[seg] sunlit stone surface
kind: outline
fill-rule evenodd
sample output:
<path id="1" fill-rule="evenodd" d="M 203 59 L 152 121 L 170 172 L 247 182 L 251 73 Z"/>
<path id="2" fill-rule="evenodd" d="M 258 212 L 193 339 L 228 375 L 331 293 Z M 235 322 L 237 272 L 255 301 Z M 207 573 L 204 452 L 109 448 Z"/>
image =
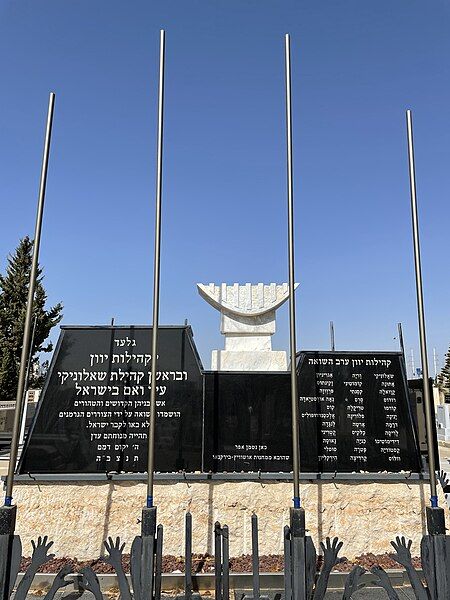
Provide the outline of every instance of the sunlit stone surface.
<path id="1" fill-rule="evenodd" d="M 207 302 L 221 312 L 221 332 L 225 337 L 225 350 L 212 350 L 211 369 L 221 371 L 278 371 L 287 369 L 287 356 L 285 351 L 272 351 L 271 336 L 275 333 L 276 327 L 275 323 L 276 311 L 289 297 L 289 288 L 287 283 L 279 284 L 252 284 L 248 283 L 241 285 L 237 283 L 230 285 L 209 283 L 211 284 L 197 284 L 198 292 Z"/>
<path id="2" fill-rule="evenodd" d="M 140 533 L 139 519 L 146 494 L 145 482 L 119 482 L 101 483 L 75 481 L 77 482 L 17 483 L 15 489 L 15 501 L 20 507 L 20 518 L 17 522 L 16 532 L 22 539 L 24 556 L 31 556 L 31 540 L 45 534 L 55 541 L 52 551 L 58 556 L 76 557 L 80 560 L 94 559 L 104 552 L 103 541 L 108 536 L 120 536 L 126 544 L 125 552 L 129 552 L 132 539 Z M 157 482 L 155 486 L 155 500 L 158 507 L 158 522 L 164 525 L 164 554 L 182 555 L 184 551 L 184 516 L 187 509 L 193 514 L 193 553 L 214 553 L 214 522 L 218 520 L 230 527 L 230 556 L 251 553 L 251 516 L 254 511 L 260 519 L 260 554 L 283 554 L 283 526 L 289 523 L 289 508 L 292 503 L 292 482 L 211 482 L 207 483 Z M 420 540 L 426 530 L 424 506 L 428 503 L 429 483 L 420 481 L 398 482 L 335 481 L 301 482 L 302 503 L 305 508 L 307 529 L 317 547 L 328 536 L 338 535 L 345 543 L 341 554 L 351 559 L 363 553 L 380 553 L 393 551 L 389 541 L 403 534 L 413 541 L 412 556 L 420 554 Z M 450 513 L 446 509 L 446 525 L 450 528 Z M 439 487 L 440 507 L 446 505 Z"/>

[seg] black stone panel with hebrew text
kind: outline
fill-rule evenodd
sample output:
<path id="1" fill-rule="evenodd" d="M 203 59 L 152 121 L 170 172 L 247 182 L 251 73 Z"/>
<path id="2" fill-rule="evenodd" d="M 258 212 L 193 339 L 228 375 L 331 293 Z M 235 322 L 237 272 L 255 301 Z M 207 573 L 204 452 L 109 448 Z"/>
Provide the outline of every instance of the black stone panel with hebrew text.
<path id="1" fill-rule="evenodd" d="M 19 464 L 19 473 L 137 473 L 146 471 L 151 369 L 151 327 L 63 327 L 35 418 Z M 203 372 L 190 327 L 160 327 L 159 332 L 156 392 L 157 412 L 155 450 L 156 472 L 292 472 L 292 446 L 290 374 L 285 372 Z M 422 471 L 414 423 L 411 414 L 403 359 L 401 353 L 337 352 L 300 352 L 297 362 L 301 471 L 311 473 L 334 472 L 418 472 Z"/>
<path id="2" fill-rule="evenodd" d="M 401 353 L 375 352 L 301 352 L 297 364 L 299 387 L 299 415 L 301 427 L 301 452 L 304 464 L 321 472 L 329 471 L 348 472 L 376 472 L 421 471 L 421 466 L 417 438 L 410 409 L 404 361 Z"/>
<path id="3" fill-rule="evenodd" d="M 107 472 L 145 472 L 147 468 L 147 441 L 151 376 L 151 355 L 152 327 L 63 327 L 37 413 L 19 465 L 19 473 L 84 473 Z M 156 470 L 164 472 L 202 470 L 202 451 L 203 379 L 201 365 L 193 341 L 190 327 L 161 327 L 158 331 L 158 351 L 156 391 L 156 427 L 155 454 Z"/>
<path id="4" fill-rule="evenodd" d="M 310 473 L 333 472 L 379 472 L 422 471 L 415 430 L 411 415 L 403 359 L 400 353 L 324 352 L 300 352 L 297 363 L 301 471 Z M 259 373 L 207 372 L 205 382 L 205 412 L 207 425 L 205 429 L 205 468 L 214 472 L 292 472 L 292 445 L 290 373 Z"/>

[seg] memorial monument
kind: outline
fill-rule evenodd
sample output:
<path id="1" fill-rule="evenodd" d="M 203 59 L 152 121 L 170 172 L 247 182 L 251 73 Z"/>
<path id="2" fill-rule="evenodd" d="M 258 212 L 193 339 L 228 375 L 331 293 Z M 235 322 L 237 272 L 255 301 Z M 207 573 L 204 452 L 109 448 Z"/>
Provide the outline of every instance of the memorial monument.
<path id="1" fill-rule="evenodd" d="M 152 327 L 139 326 L 62 326 L 36 416 L 25 444 L 18 469 L 21 474 L 142 473 L 146 471 L 146 454 L 150 411 Z M 156 382 L 156 471 L 163 473 L 187 472 L 226 473 L 292 473 L 292 440 L 290 406 L 290 373 L 286 371 L 205 371 L 200 361 L 190 326 L 160 326 Z M 409 471 L 419 474 L 422 468 L 416 432 L 409 404 L 404 360 L 400 352 L 327 352 L 310 351 L 297 353 L 296 369 L 299 389 L 299 406 L 301 472 L 310 474 L 366 472 L 372 473 Z M 249 365 L 254 352 L 258 356 L 264 351 L 247 351 Z"/>
<path id="2" fill-rule="evenodd" d="M 289 285 L 199 285 L 199 293 L 221 313 L 225 349 L 213 352 L 213 371 L 203 371 L 189 327 L 159 327 L 159 259 L 161 220 L 163 95 L 165 33 L 161 30 L 159 93 L 153 320 L 152 327 L 66 327 L 58 343 L 42 397 L 16 473 L 16 463 L 42 217 L 54 96 L 50 98 L 38 213 L 11 452 L 4 504 L 0 511 L 0 600 L 10 600 L 19 572 L 23 541 L 34 539 L 32 560 L 16 591 L 14 600 L 25 600 L 35 573 L 51 558 L 48 534 L 58 540 L 58 553 L 92 559 L 103 547 L 117 576 L 122 600 L 162 600 L 163 526 L 158 524 L 153 492 L 160 503 L 159 516 L 164 523 L 164 552 L 178 555 L 183 542 L 180 526 L 185 519 L 185 600 L 192 600 L 192 551 L 214 553 L 215 599 L 226 600 L 230 597 L 229 556 L 248 553 L 248 521 L 251 513 L 253 600 L 264 598 L 260 594 L 257 510 L 263 513 L 265 534 L 260 547 L 264 553 L 284 553 L 283 591 L 285 600 L 324 600 L 329 578 L 343 543 L 336 536 L 343 535 L 348 553 L 385 551 L 394 535 L 395 560 L 405 567 L 417 600 L 447 600 L 450 596 L 450 543 L 443 509 L 439 505 L 429 390 L 423 387 L 428 447 L 428 470 L 422 462 L 408 399 L 404 359 L 401 352 L 296 352 L 295 323 L 291 104 L 289 35 L 285 36 L 289 249 Z M 416 206 L 411 115 L 407 114 L 418 306 L 424 382 L 428 377 Z M 288 299 L 290 311 L 290 368 L 284 352 L 271 351 L 276 309 Z M 103 600 L 99 583 L 92 567 L 83 567 L 81 587 Z M 364 569 L 357 565 L 346 578 L 343 598 L 349 600 L 358 589 Z M 392 600 L 399 598 L 385 571 L 376 565 L 370 571 Z M 53 600 L 57 590 L 67 585 L 68 567 L 60 569 L 45 599 Z M 424 582 L 412 563 L 411 544 L 420 544 Z M 123 568 L 122 552 L 130 547 L 131 579 L 129 584 Z M 324 560 L 319 573 L 313 535 L 320 544 Z M 425 506 L 424 482 L 430 480 L 431 506 Z M 200 525 L 193 539 L 191 507 Z M 412 536 L 409 542 L 397 534 L 404 528 Z M 27 506 L 16 523 L 18 503 Z M 142 509 L 145 484 L 146 506 Z"/>
<path id="3" fill-rule="evenodd" d="M 271 336 L 276 332 L 276 310 L 289 299 L 289 288 L 287 283 L 279 284 L 247 283 L 243 285 L 236 283 L 229 285 L 225 283 L 218 285 L 213 283 L 207 284 L 199 284 L 197 286 L 199 294 L 212 306 L 220 311 L 221 319 L 220 324 L 221 332 L 225 337 L 225 350 L 212 350 L 211 363 L 211 369 L 219 371 L 286 371 L 288 366 L 286 351 L 272 351 Z"/>

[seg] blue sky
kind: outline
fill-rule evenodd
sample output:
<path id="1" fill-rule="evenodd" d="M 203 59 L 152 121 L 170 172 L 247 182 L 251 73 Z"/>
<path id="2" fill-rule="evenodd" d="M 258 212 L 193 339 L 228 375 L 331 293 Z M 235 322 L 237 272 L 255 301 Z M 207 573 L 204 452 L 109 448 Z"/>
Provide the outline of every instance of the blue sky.
<path id="1" fill-rule="evenodd" d="M 50 302 L 64 301 L 64 324 L 102 324 L 115 317 L 118 324 L 151 322 L 157 74 L 160 27 L 167 31 L 163 215 L 161 324 L 178 324 L 189 318 L 205 366 L 209 366 L 211 349 L 222 347 L 218 314 L 197 295 L 195 282 L 281 282 L 287 279 L 286 195 L 283 46 L 286 31 L 292 35 L 296 254 L 298 348 L 329 348 L 328 323 L 334 320 L 338 349 L 397 349 L 396 324 L 403 321 L 406 346 L 413 349 L 419 363 L 404 110 L 413 108 L 425 297 L 429 350 L 435 347 L 441 362 L 450 342 L 449 208 L 450 170 L 450 4 L 439 0 L 320 1 L 252 0 L 103 1 L 3 0 L 0 4 L 0 270 L 20 237 L 33 232 L 44 127 L 49 90 L 57 93 L 41 257 Z M 287 307 L 280 311 L 274 348 L 288 349 Z"/>

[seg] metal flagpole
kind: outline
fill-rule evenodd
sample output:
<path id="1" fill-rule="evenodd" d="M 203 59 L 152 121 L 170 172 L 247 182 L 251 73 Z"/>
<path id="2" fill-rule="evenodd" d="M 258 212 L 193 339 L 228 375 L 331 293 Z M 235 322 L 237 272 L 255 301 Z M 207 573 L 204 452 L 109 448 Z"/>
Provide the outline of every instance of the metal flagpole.
<path id="1" fill-rule="evenodd" d="M 25 433 L 25 425 L 27 413 L 27 390 L 29 383 L 29 373 L 30 375 L 32 357 L 36 326 L 37 326 L 37 316 L 35 316 L 33 324 L 32 332 L 29 347 L 29 352 L 28 356 L 26 372 L 25 377 L 25 381 L 23 393 L 24 397 L 23 401 L 21 419 L 21 426 L 20 430 L 18 446 L 20 446 L 23 442 L 24 437 Z"/>
<path id="2" fill-rule="evenodd" d="M 285 72 L 286 94 L 286 130 L 287 152 L 287 179 L 288 213 L 288 249 L 289 271 L 289 302 L 291 377 L 291 391 L 293 460 L 294 508 L 300 508 L 301 504 L 300 499 L 299 480 L 300 462 L 299 439 L 298 406 L 296 363 L 296 336 L 295 301 L 294 254 L 294 225 L 293 202 L 293 177 L 292 154 L 292 119 L 291 96 L 291 71 L 290 48 L 290 34 L 285 34 Z"/>
<path id="3" fill-rule="evenodd" d="M 160 51 L 158 101 L 157 159 L 156 180 L 155 233 L 154 248 L 153 312 L 151 362 L 150 414 L 148 436 L 147 493 L 146 505 L 142 510 L 141 533 L 141 554 L 140 563 L 141 575 L 139 597 L 153 599 L 156 595 L 156 577 L 158 569 L 156 560 L 157 546 L 156 507 L 153 503 L 155 427 L 156 415 L 156 389 L 157 347 L 159 316 L 160 253 L 161 221 L 162 168 L 163 132 L 164 71 L 165 45 L 165 30 L 160 30 Z"/>
<path id="4" fill-rule="evenodd" d="M 19 439 L 24 398 L 24 392 L 28 357 L 30 345 L 34 296 L 38 269 L 38 263 L 45 195 L 53 118 L 55 95 L 52 91 L 49 98 L 47 121 L 42 163 L 35 231 L 33 246 L 33 251 L 24 330 L 15 410 L 15 414 L 7 479 L 5 499 L 5 506 L 12 506 L 13 479 L 17 459 Z"/>
<path id="5" fill-rule="evenodd" d="M 285 34 L 285 72 L 286 94 L 286 130 L 287 152 L 287 189 L 288 211 L 288 248 L 289 270 L 289 300 L 291 393 L 292 431 L 293 481 L 293 506 L 290 510 L 290 531 L 289 558 L 285 557 L 285 561 L 289 560 L 292 566 L 289 586 L 291 590 L 292 600 L 306 600 L 307 596 L 306 571 L 306 564 L 307 560 L 306 549 L 305 511 L 301 505 L 299 480 L 300 476 L 299 421 L 296 361 L 296 338 L 294 256 L 294 223 L 293 198 L 292 129 L 291 78 L 290 35 Z"/>
<path id="6" fill-rule="evenodd" d="M 432 423 L 433 419 L 429 386 L 429 376 L 425 324 L 421 264 L 416 188 L 413 137 L 412 115 L 411 110 L 406 110 L 409 168 L 410 190 L 413 237 L 418 315 L 423 385 L 423 395 L 425 407 L 425 414 L 431 495 L 431 509 L 438 509 L 436 466 L 436 460 L 433 441 L 434 435 Z M 439 514 L 427 511 L 429 533 L 445 533 L 445 524 L 443 523 L 443 531 L 436 531 L 441 529 Z M 442 510 L 442 521 L 444 516 Z"/>
<path id="7" fill-rule="evenodd" d="M 433 348 L 433 352 L 434 370 L 434 377 L 436 380 L 437 376 L 437 361 L 436 348 Z"/>
<path id="8" fill-rule="evenodd" d="M 334 325 L 333 321 L 330 321 L 330 336 L 331 350 L 334 351 L 335 351 L 335 338 Z"/>
<path id="9" fill-rule="evenodd" d="M 32 332 L 30 341 L 26 372 L 25 379 L 24 394 L 26 398 L 27 386 L 29 385 L 28 381 L 31 368 L 32 354 L 34 342 L 35 334 L 37 323 L 37 316 L 35 316 L 33 324 Z"/>
<path id="10" fill-rule="evenodd" d="M 158 117 L 157 150 L 156 195 L 155 230 L 154 261 L 153 302 L 153 319 L 151 359 L 152 357 L 151 372 L 150 417 L 148 440 L 148 470 L 147 493 L 147 508 L 153 508 L 154 461 L 154 446 L 156 411 L 156 388 L 157 346 L 159 315 L 160 262 L 161 215 L 162 173 L 163 131 L 164 77 L 165 42 L 165 31 L 161 29 L 160 34 L 159 88 L 158 93 Z"/>
<path id="11" fill-rule="evenodd" d="M 402 328 L 402 324 L 400 321 L 398 324 L 398 328 L 399 344 L 401 351 L 403 355 L 403 358 L 405 362 L 405 367 L 406 365 L 405 352 L 404 343 L 403 332 Z"/>

